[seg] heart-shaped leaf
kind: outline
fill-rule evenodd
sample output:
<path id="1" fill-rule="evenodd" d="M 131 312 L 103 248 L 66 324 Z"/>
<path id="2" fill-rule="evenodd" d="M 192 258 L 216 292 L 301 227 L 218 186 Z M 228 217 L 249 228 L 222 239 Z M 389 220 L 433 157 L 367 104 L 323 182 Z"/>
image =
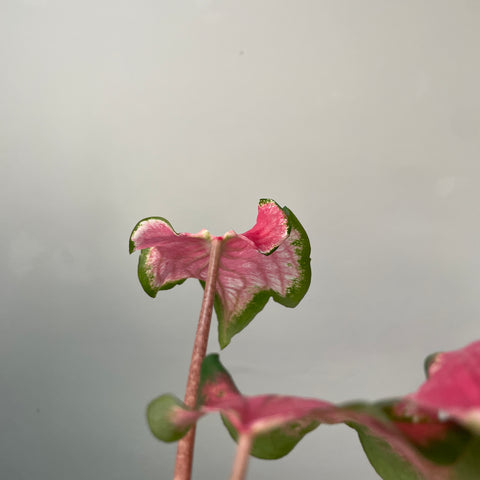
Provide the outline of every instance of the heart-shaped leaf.
<path id="1" fill-rule="evenodd" d="M 286 207 L 281 208 L 274 200 L 263 199 L 259 202 L 257 221 L 253 228 L 242 234 L 230 231 L 221 237 L 212 237 L 208 231 L 203 230 L 195 234 L 175 232 L 168 221 L 160 217 L 151 217 L 141 220 L 134 228 L 130 238 L 130 252 L 141 250 L 138 269 L 139 280 L 146 293 L 154 298 L 159 290 L 169 289 L 189 278 L 197 278 L 204 285 L 206 279 L 212 239 L 219 239 L 222 243 L 216 285 L 214 305 L 218 320 L 219 343 L 223 349 L 235 334 L 241 331 L 265 305 L 270 297 L 288 307 L 296 306 L 309 288 L 311 276 L 310 265 L 310 246 L 307 234 L 293 213 Z"/>

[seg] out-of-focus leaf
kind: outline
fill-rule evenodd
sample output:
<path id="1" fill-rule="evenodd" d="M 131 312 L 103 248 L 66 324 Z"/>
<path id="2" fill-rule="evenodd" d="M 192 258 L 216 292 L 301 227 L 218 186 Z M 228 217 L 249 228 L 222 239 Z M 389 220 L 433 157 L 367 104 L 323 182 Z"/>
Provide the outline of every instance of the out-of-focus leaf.
<path id="1" fill-rule="evenodd" d="M 472 420 L 471 411 L 475 412 L 480 405 L 476 403 L 475 391 L 480 381 L 479 371 L 480 364 L 475 362 L 478 342 L 458 351 L 440 354 L 441 364 L 434 360 L 429 369 L 430 377 L 417 392 L 402 398 L 370 404 L 357 402 L 341 405 L 336 405 L 316 399 L 276 395 L 244 396 L 239 392 L 227 370 L 223 366 L 216 354 L 206 356 L 203 365 L 196 410 L 189 410 L 179 402 L 175 404 L 175 415 L 166 416 L 174 425 L 158 424 L 169 432 L 178 432 L 208 412 L 219 412 L 228 430 L 234 439 L 246 434 L 254 438 L 251 455 L 270 459 L 279 458 L 291 451 L 304 436 L 322 423 L 330 424 L 345 423 L 357 431 L 362 445 L 373 467 L 384 480 L 474 480 L 480 477 L 480 437 L 477 424 Z M 430 390 L 424 387 L 430 382 L 438 382 L 435 399 L 437 407 L 425 402 L 425 397 L 431 401 Z M 470 395 L 467 402 L 463 396 L 457 398 L 460 405 L 456 404 L 451 393 L 456 384 Z M 443 375 L 450 372 L 451 384 Z"/>
<path id="2" fill-rule="evenodd" d="M 171 442 L 176 441 L 182 438 L 201 415 L 201 413 L 189 409 L 177 398 L 169 394 L 164 394 L 151 402 L 147 409 L 147 421 L 151 431 L 158 439 L 167 442 Z"/>
<path id="3" fill-rule="evenodd" d="M 480 434 L 480 341 L 476 341 L 459 350 L 440 353 L 427 357 L 427 368 L 428 378 L 417 391 L 406 398 L 405 409 L 410 415 L 424 411 L 436 413 L 440 411 L 444 418 L 451 418 Z"/>

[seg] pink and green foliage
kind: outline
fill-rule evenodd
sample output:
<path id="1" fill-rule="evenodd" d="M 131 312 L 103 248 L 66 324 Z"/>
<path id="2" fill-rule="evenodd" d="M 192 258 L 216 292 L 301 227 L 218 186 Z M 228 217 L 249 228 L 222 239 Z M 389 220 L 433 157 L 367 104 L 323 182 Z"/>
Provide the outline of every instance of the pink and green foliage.
<path id="1" fill-rule="evenodd" d="M 216 354 L 205 357 L 213 305 L 219 322 L 219 341 L 222 348 L 260 312 L 270 297 L 285 306 L 296 307 L 308 289 L 310 282 L 310 246 L 306 232 L 293 214 L 272 200 L 260 200 L 256 225 L 242 235 L 231 231 L 220 237 L 212 236 L 205 229 L 196 234 L 176 233 L 167 220 L 159 217 L 146 218 L 136 225 L 130 237 L 130 252 L 141 250 L 138 269 L 139 280 L 145 291 L 154 298 L 159 290 L 166 290 L 191 278 L 197 278 L 205 289 L 194 346 L 184 402 L 171 395 L 163 395 L 150 403 L 146 413 L 150 429 L 158 439 L 168 442 L 180 440 L 174 478 L 189 480 L 193 455 L 194 425 L 206 413 L 219 412 L 229 433 L 239 443 L 231 477 L 238 480 L 244 478 L 248 454 L 267 459 L 276 459 L 288 454 L 305 435 L 322 424 L 345 423 L 356 431 L 365 452 L 376 472 L 385 480 L 467 480 L 480 478 L 480 341 L 459 350 L 429 356 L 426 365 L 428 379 L 416 392 L 401 398 L 371 403 L 355 402 L 339 405 L 316 399 L 276 395 L 242 396 Z"/>
<path id="2" fill-rule="evenodd" d="M 164 395 L 151 402 L 147 410 L 147 417 L 151 430 L 156 437 L 164 441 L 175 441 L 182 437 L 201 416 L 211 412 L 219 412 L 233 439 L 247 435 L 254 439 L 250 454 L 258 457 L 273 459 L 286 455 L 308 433 L 323 423 L 328 424 L 345 423 L 357 431 L 364 450 L 377 473 L 385 480 L 466 480 L 480 478 L 480 433 L 478 417 L 480 406 L 480 341 L 457 351 L 439 354 L 430 363 L 428 369 L 430 376 L 417 392 L 400 399 L 379 402 L 374 404 L 354 403 L 336 405 L 320 400 L 280 395 L 242 396 L 216 354 L 207 356 L 203 363 L 196 408 L 190 409 L 172 395 Z"/>
<path id="3" fill-rule="evenodd" d="M 287 307 L 296 307 L 310 286 L 310 244 L 305 230 L 292 212 L 286 207 L 281 208 L 274 200 L 263 199 L 259 203 L 257 221 L 253 228 L 242 234 L 231 231 L 220 237 L 213 237 L 206 229 L 195 234 L 185 233 L 176 233 L 168 221 L 160 217 L 151 217 L 141 220 L 134 228 L 130 238 L 130 252 L 141 250 L 138 268 L 139 281 L 148 295 L 155 297 L 158 291 L 169 289 L 189 278 L 196 278 L 204 285 L 206 279 L 213 238 L 221 241 L 221 253 L 217 275 L 214 305 L 218 320 L 219 343 L 222 349 L 229 344 L 232 337 L 243 329 L 265 305 L 270 297 Z"/>
<path id="4" fill-rule="evenodd" d="M 428 379 L 417 392 L 407 397 L 405 407 L 408 411 L 410 403 L 411 414 L 423 411 L 429 413 L 442 411 L 444 416 L 450 418 L 480 434 L 480 341 L 471 344 L 460 350 L 434 354 L 427 358 L 426 369 Z"/>

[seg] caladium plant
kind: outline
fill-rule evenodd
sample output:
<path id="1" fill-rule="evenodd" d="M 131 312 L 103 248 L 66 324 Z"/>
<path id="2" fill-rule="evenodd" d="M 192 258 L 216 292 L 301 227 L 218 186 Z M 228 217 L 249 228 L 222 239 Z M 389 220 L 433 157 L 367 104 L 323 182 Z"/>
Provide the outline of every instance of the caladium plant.
<path id="1" fill-rule="evenodd" d="M 304 296 L 310 285 L 310 245 L 307 234 L 293 213 L 286 207 L 281 207 L 272 199 L 263 199 L 259 201 L 257 221 L 253 228 L 242 234 L 238 234 L 231 230 L 221 236 L 213 236 L 205 229 L 195 234 L 175 232 L 170 223 L 162 217 L 149 217 L 138 222 L 131 234 L 129 245 L 130 253 L 141 249 L 138 267 L 138 276 L 141 284 L 147 294 L 154 298 L 159 290 L 166 290 L 184 282 L 188 278 L 197 278 L 204 288 L 204 293 L 188 377 L 185 398 L 185 405 L 193 406 L 199 382 L 201 362 L 205 356 L 213 307 L 217 313 L 219 342 L 222 349 L 228 345 L 232 337 L 246 327 L 271 297 L 277 302 L 289 307 L 295 307 Z M 194 438 L 194 428 L 178 446 L 175 474 L 176 480 L 189 480 L 191 472 Z"/>
<path id="2" fill-rule="evenodd" d="M 429 377 L 418 391 L 403 398 L 368 404 L 359 402 L 336 405 L 321 400 L 289 396 L 265 395 L 250 397 L 241 394 L 216 354 L 209 355 L 203 360 L 201 378 L 195 408 L 189 408 L 172 395 L 162 395 L 148 406 L 147 417 L 152 433 L 162 441 L 175 441 L 185 435 L 201 416 L 211 412 L 220 412 L 223 420 L 232 437 L 239 442 L 231 478 L 237 480 L 244 479 L 249 454 L 262 458 L 274 459 L 288 454 L 302 438 L 321 424 L 346 423 L 357 431 L 366 454 L 379 475 L 386 480 L 472 480 L 480 477 L 480 340 L 460 350 L 439 354 L 430 359 L 428 366 Z"/>
<path id="3" fill-rule="evenodd" d="M 262 309 L 270 297 L 284 305 L 294 308 L 303 297 L 310 285 L 310 244 L 304 229 L 290 210 L 270 200 L 261 200 L 258 209 L 257 224 L 242 235 L 231 231 L 222 236 L 212 236 L 206 229 L 194 234 L 175 232 L 168 221 L 160 217 L 151 217 L 140 221 L 135 227 L 130 238 L 130 252 L 141 250 L 138 269 L 139 280 L 147 294 L 154 298 L 159 290 L 166 290 L 184 282 L 188 278 L 197 278 L 205 289 L 194 345 L 184 401 L 168 394 L 153 400 L 146 411 L 150 429 L 158 439 L 169 442 L 179 440 L 175 470 L 175 480 L 190 480 L 191 474 L 195 426 L 198 419 L 209 412 L 219 412 L 230 434 L 239 443 L 232 471 L 232 480 L 242 480 L 245 476 L 249 455 L 271 459 L 279 458 L 289 453 L 304 436 L 322 424 L 346 423 L 357 432 L 363 448 L 375 470 L 384 480 L 472 480 L 480 478 L 480 341 L 456 351 L 436 354 L 427 358 L 426 367 L 428 379 L 417 391 L 404 397 L 372 403 L 353 402 L 337 405 L 322 400 L 280 395 L 242 396 L 216 354 L 205 357 L 212 310 L 217 311 L 219 344 L 223 349 Z"/>
<path id="4" fill-rule="evenodd" d="M 242 234 L 238 234 L 231 230 L 220 236 L 213 236 L 205 229 L 195 234 L 185 233 L 176 233 L 168 221 L 160 217 L 146 218 L 137 223 L 130 237 L 130 252 L 141 250 L 138 269 L 140 283 L 148 295 L 155 297 L 158 291 L 169 289 L 184 282 L 188 278 L 196 278 L 205 286 L 211 254 L 217 247 L 218 262 L 215 289 L 215 309 L 217 316 L 220 348 L 227 346 L 233 336 L 241 331 L 265 305 L 270 297 L 288 307 L 296 307 L 310 286 L 310 246 L 307 234 L 293 213 L 286 207 L 281 208 L 274 200 L 262 199 L 259 203 L 257 221 L 254 227 Z"/>

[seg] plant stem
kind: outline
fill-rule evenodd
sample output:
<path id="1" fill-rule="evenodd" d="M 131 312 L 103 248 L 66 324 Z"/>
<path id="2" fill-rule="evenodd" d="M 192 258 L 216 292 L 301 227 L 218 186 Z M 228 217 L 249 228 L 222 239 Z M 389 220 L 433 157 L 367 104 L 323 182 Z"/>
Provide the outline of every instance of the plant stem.
<path id="1" fill-rule="evenodd" d="M 221 238 L 212 238 L 207 276 L 204 289 L 204 293 L 193 349 L 188 377 L 184 402 L 189 407 L 195 407 L 197 393 L 199 385 L 201 365 L 206 353 L 216 288 L 216 282 L 219 264 L 222 242 Z M 195 427 L 193 427 L 184 438 L 180 440 L 178 444 L 175 468 L 174 473 L 174 480 L 190 480 L 192 468 L 195 437 Z"/>
<path id="2" fill-rule="evenodd" d="M 251 434 L 240 434 L 238 441 L 236 453 L 232 469 L 230 480 L 244 480 L 246 473 L 248 465 L 249 457 L 252 444 L 252 438 Z"/>

